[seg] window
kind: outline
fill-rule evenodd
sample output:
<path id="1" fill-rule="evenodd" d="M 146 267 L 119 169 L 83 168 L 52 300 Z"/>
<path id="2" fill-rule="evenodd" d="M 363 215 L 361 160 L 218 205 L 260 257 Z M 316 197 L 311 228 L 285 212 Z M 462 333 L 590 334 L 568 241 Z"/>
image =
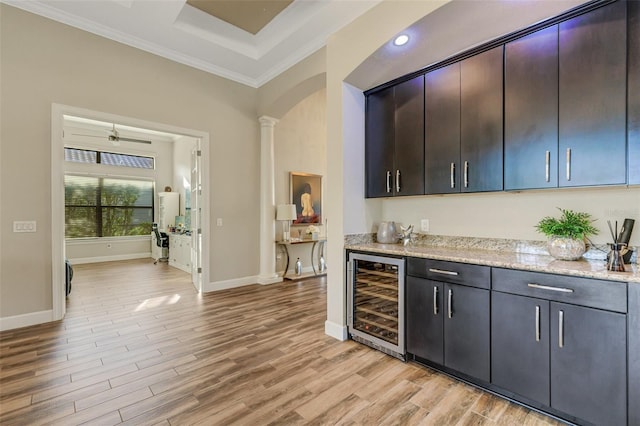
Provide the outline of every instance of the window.
<path id="1" fill-rule="evenodd" d="M 65 161 L 96 164 L 102 164 L 112 166 L 116 166 L 149 169 L 154 169 L 154 158 L 124 154 L 71 148 L 65 147 Z"/>
<path id="2" fill-rule="evenodd" d="M 87 176 L 65 175 L 65 237 L 69 238 L 150 235 L 153 218 L 153 182 L 138 180 Z"/>

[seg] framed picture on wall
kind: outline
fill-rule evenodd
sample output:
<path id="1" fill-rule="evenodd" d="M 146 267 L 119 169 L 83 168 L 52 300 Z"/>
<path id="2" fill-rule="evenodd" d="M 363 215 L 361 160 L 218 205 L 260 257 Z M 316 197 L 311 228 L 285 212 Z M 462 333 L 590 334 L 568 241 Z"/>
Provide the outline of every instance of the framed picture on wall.
<path id="1" fill-rule="evenodd" d="M 297 217 L 292 223 L 293 225 L 314 224 L 322 224 L 322 176 L 307 173 L 295 172 L 290 172 L 290 182 L 291 204 L 295 204 Z"/>

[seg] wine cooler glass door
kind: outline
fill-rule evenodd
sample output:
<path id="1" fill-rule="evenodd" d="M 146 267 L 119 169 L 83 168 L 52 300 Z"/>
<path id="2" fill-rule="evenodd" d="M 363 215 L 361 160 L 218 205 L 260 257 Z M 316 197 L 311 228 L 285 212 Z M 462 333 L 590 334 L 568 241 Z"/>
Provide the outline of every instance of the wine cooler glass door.
<path id="1" fill-rule="evenodd" d="M 350 324 L 353 334 L 368 338 L 377 344 L 403 354 L 404 348 L 403 306 L 404 260 L 375 256 L 352 254 L 352 281 L 350 285 Z"/>

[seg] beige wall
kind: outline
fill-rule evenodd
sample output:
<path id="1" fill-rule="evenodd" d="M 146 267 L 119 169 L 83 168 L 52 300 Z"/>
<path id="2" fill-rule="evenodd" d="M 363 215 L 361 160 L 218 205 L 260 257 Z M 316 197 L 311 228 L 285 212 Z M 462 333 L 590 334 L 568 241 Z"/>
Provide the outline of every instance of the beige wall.
<path id="1" fill-rule="evenodd" d="M 1 207 L 0 318 L 50 310 L 52 306 L 51 283 L 51 107 L 57 103 L 210 133 L 210 182 L 210 214 L 213 225 L 218 217 L 224 220 L 224 227 L 212 226 L 210 234 L 210 280 L 216 281 L 257 275 L 259 269 L 257 203 L 259 199 L 259 130 L 257 120 L 257 90 L 170 61 L 2 4 L 0 8 L 0 88 L 1 94 L 0 109 L 0 203 Z M 14 220 L 37 220 L 37 233 L 11 233 Z"/>
<path id="2" fill-rule="evenodd" d="M 276 205 L 290 203 L 290 191 L 289 172 L 301 172 L 321 175 L 326 181 L 326 90 L 322 89 L 305 98 L 285 114 L 275 127 L 274 163 L 275 179 L 275 199 Z M 289 270 L 293 270 L 295 259 L 300 258 L 304 269 L 311 269 L 311 243 L 289 248 L 290 260 Z M 281 255 L 275 268 L 279 271 L 284 270 L 285 263 Z M 282 231 L 282 224 L 278 222 L 276 230 L 276 238 L 280 240 Z M 292 233 L 299 231 L 304 231 L 305 227 L 292 226 Z M 324 226 L 319 226 L 322 236 L 324 233 Z"/>

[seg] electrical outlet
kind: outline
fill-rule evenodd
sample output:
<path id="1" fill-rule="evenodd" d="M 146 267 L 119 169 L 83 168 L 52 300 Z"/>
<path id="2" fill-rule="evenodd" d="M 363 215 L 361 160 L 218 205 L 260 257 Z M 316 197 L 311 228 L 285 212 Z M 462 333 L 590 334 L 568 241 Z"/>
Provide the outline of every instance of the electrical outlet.
<path id="1" fill-rule="evenodd" d="M 421 228 L 420 226 L 421 232 L 429 232 L 429 220 L 427 219 L 422 219 L 421 222 Z"/>
<path id="2" fill-rule="evenodd" d="M 217 218 L 216 225 L 219 227 L 223 226 L 223 222 L 222 218 Z"/>
<path id="3" fill-rule="evenodd" d="M 14 221 L 13 224 L 13 232 L 17 232 L 21 233 L 26 232 L 36 232 L 36 221 Z"/>

